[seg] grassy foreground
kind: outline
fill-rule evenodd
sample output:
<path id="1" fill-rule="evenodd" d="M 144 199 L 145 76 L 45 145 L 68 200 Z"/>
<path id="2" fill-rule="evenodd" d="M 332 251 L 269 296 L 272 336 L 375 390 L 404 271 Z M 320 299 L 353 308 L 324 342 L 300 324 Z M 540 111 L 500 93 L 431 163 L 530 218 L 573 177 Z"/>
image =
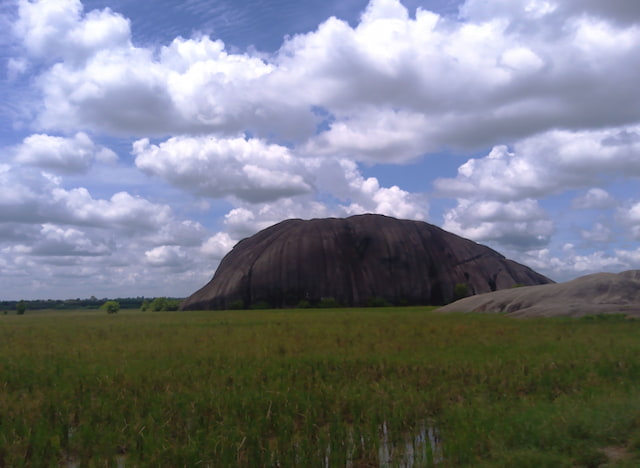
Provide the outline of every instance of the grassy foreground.
<path id="1" fill-rule="evenodd" d="M 0 316 L 0 467 L 210 466 L 355 467 L 378 466 L 560 467 L 633 466 L 640 465 L 640 322 L 621 319 L 513 319 L 488 315 L 439 315 L 426 308 L 156 313 L 125 312 L 115 315 L 93 312 Z"/>

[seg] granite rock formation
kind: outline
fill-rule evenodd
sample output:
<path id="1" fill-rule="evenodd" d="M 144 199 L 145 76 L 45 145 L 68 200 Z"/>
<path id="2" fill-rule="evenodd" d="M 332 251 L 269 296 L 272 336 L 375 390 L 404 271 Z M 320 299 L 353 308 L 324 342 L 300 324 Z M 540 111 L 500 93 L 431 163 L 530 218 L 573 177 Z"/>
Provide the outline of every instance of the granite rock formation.
<path id="1" fill-rule="evenodd" d="M 450 302 L 462 294 L 477 294 L 522 285 L 543 284 L 553 282 L 529 268 L 510 260 L 493 250 L 424 222 L 397 219 L 380 215 L 359 215 L 344 219 L 286 220 L 239 242 L 223 259 L 210 282 L 183 302 L 182 309 L 222 309 L 241 306 L 248 308 L 259 304 L 271 307 L 294 307 L 304 300 L 313 305 L 326 297 L 346 306 L 366 305 L 373 301 L 386 301 L 392 304 L 419 304 L 442 305 Z"/>
<path id="2" fill-rule="evenodd" d="M 598 273 L 584 276 L 568 282 L 519 288 L 488 293 L 462 299 L 438 310 L 444 312 L 476 312 L 501 313 L 517 317 L 568 316 L 579 316 L 605 314 L 623 314 L 633 316 L 640 316 L 640 270 L 630 270 L 619 274 L 609 273 Z"/>

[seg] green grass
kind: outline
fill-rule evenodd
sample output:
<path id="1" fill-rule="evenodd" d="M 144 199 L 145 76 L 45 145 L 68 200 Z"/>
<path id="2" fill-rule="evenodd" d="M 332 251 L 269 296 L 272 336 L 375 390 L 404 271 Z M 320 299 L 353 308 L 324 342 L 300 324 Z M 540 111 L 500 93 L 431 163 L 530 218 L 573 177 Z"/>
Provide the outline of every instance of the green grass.
<path id="1" fill-rule="evenodd" d="M 139 466 L 377 466 L 391 457 L 390 467 L 402 461 L 407 442 L 415 442 L 419 457 L 414 466 L 430 466 L 434 459 L 442 466 L 495 467 L 525 467 L 632 466 L 640 464 L 640 322 L 617 317 L 610 319 L 513 319 L 491 315 L 438 314 L 427 308 L 318 309 L 314 310 L 144 313 L 125 311 L 113 315 L 89 311 L 0 316 L 0 466 L 66 467 L 71 459 L 83 467 L 116 466 L 116 455 L 124 453 L 126 467 Z M 437 442 L 424 442 L 425 433 L 437 434 Z"/>

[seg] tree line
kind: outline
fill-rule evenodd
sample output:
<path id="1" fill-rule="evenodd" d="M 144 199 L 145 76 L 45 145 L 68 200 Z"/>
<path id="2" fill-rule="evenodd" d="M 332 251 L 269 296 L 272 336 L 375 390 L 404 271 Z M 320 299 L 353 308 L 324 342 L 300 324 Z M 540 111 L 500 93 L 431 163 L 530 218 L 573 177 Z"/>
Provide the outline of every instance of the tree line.
<path id="1" fill-rule="evenodd" d="M 94 296 L 84 299 L 73 299 L 57 300 L 53 299 L 39 300 L 0 300 L 0 310 L 7 311 L 18 311 L 24 313 L 25 310 L 58 310 L 99 309 L 107 302 L 115 302 L 119 304 L 119 309 L 137 309 L 153 311 L 163 311 L 178 310 L 181 299 L 177 298 L 158 297 L 154 298 L 137 297 L 119 298 L 112 299 L 108 298 L 104 298 L 100 299 Z"/>

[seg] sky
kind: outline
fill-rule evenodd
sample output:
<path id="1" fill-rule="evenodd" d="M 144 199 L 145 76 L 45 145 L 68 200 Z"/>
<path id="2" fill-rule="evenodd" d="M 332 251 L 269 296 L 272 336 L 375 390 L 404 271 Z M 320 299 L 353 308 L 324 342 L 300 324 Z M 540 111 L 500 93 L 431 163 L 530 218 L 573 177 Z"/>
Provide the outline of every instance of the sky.
<path id="1" fill-rule="evenodd" d="M 0 15 L 0 300 L 189 295 L 209 281 L 222 257 L 241 239 L 287 218 L 344 217 L 365 212 L 425 221 L 490 247 L 560 282 L 598 271 L 640 269 L 640 2 L 629 0 L 233 0 L 84 0 L 1 0 Z"/>

